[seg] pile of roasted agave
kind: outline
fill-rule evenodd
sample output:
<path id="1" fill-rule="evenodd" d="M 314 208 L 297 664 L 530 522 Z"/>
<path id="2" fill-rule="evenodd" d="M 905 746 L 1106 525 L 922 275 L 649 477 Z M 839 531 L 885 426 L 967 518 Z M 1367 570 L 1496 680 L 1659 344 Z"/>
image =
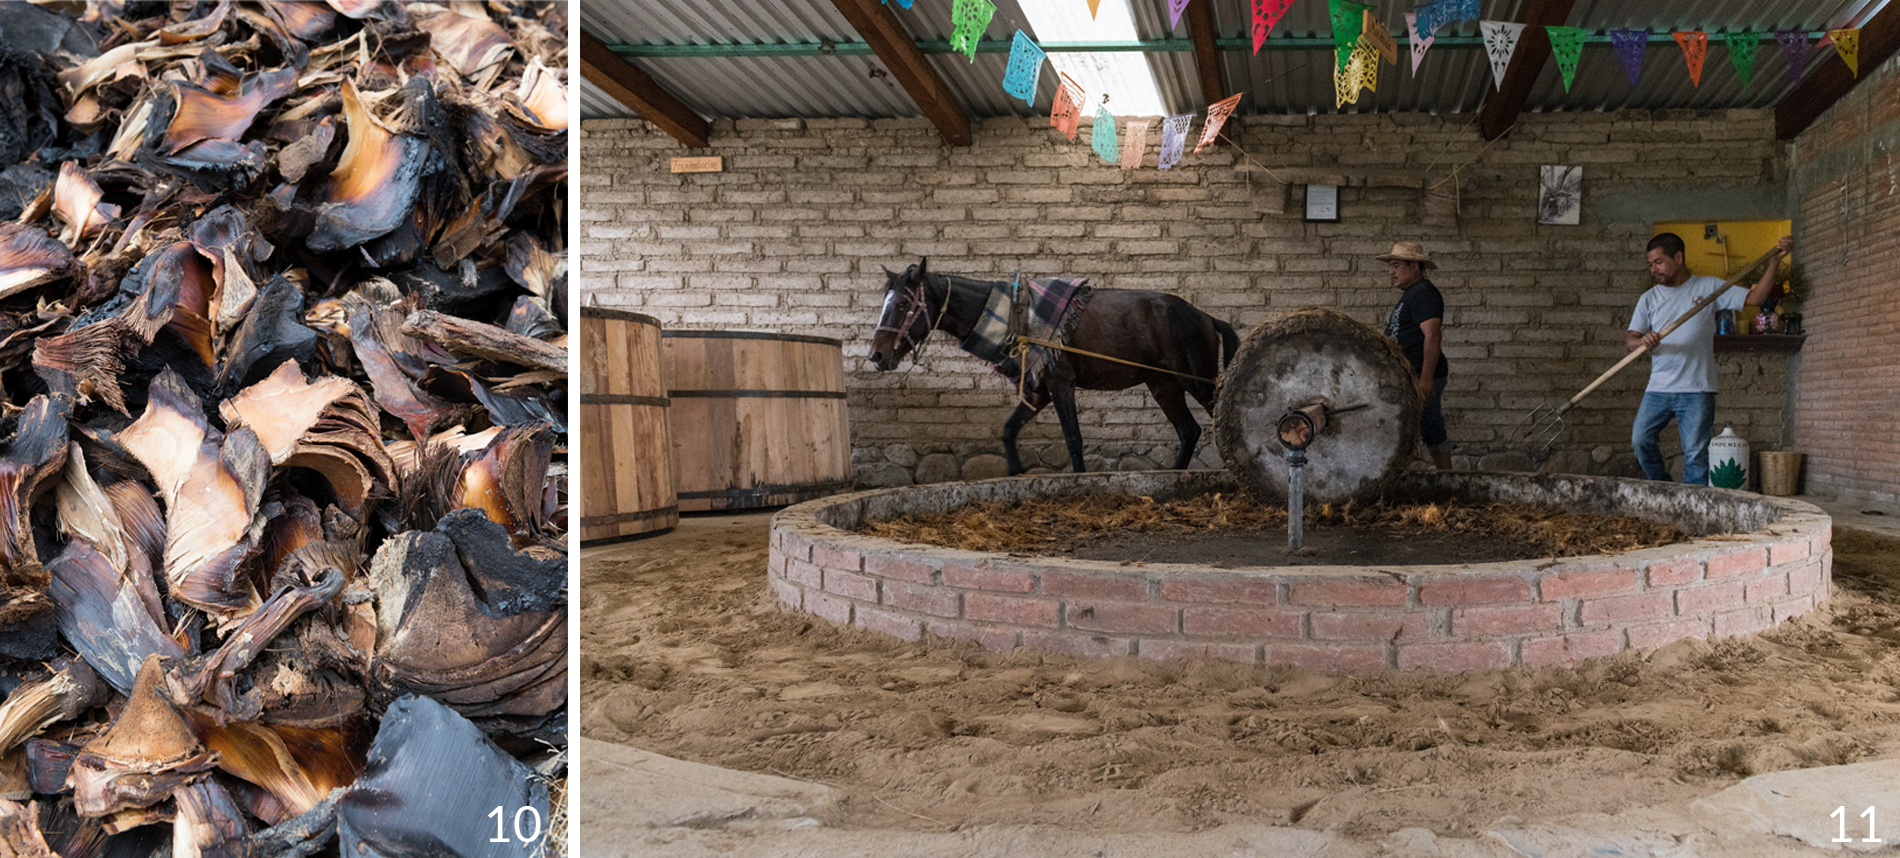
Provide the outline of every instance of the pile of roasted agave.
<path id="1" fill-rule="evenodd" d="M 514 0 L 269 2 L 0 2 L 0 533 L 0 856 L 529 854 L 545 846 L 566 769 L 565 396 L 566 6 Z"/>

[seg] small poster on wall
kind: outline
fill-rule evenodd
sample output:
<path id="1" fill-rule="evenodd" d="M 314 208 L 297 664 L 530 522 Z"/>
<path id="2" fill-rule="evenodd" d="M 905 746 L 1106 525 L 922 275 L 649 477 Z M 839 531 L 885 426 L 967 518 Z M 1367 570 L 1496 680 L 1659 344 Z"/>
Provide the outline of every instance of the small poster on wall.
<path id="1" fill-rule="evenodd" d="M 1546 165 L 1541 167 L 1538 206 L 1538 224 L 1575 225 L 1580 223 L 1582 166 L 1560 166 Z"/>

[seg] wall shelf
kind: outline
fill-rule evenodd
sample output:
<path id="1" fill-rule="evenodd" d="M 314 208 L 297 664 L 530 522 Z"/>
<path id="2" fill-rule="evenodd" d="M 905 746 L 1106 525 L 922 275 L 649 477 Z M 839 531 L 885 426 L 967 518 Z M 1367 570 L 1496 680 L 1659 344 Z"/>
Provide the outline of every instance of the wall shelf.
<path id="1" fill-rule="evenodd" d="M 1716 353 L 1729 352 L 1760 352 L 1791 353 L 1798 352 L 1807 335 L 1765 334 L 1752 334 L 1750 335 L 1718 335 L 1714 337 L 1714 349 Z"/>

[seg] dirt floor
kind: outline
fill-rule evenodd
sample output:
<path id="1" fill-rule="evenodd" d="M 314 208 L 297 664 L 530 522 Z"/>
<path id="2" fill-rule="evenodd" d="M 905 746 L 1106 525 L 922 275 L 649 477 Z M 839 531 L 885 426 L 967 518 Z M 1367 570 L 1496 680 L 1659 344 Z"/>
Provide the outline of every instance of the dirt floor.
<path id="1" fill-rule="evenodd" d="M 821 822 L 835 828 L 941 832 L 982 825 L 1055 824 L 1107 832 L 1198 831 L 1233 821 L 1289 825 L 1370 836 L 1416 825 L 1446 836 L 1469 836 L 1503 817 L 1551 811 L 1608 812 L 1710 794 L 1750 774 L 1900 756 L 1900 539 L 1842 530 L 1835 537 L 1837 594 L 1824 608 L 1753 640 L 1673 645 L 1646 658 L 1625 655 L 1583 667 L 1335 678 L 1294 669 L 1076 658 L 1032 653 L 992 654 L 956 642 L 909 643 L 780 611 L 764 587 L 768 515 L 689 518 L 668 535 L 582 552 L 583 734 L 689 760 L 834 784 L 846 795 Z"/>
<path id="2" fill-rule="evenodd" d="M 878 537 L 980 551 L 1018 552 L 1124 562 L 1183 563 L 1217 566 L 1409 565 L 1461 564 L 1606 553 L 1669 544 L 1687 537 L 1674 527 L 1633 518 L 1575 514 L 1554 506 L 1511 504 L 1379 504 L 1361 507 L 1323 505 L 1306 513 L 1302 548 L 1289 551 L 1286 509 L 1257 503 L 1248 497 L 1213 494 L 1163 501 L 1132 494 L 1032 500 L 1015 504 L 980 503 L 939 515 L 917 516 L 873 523 L 863 530 Z"/>

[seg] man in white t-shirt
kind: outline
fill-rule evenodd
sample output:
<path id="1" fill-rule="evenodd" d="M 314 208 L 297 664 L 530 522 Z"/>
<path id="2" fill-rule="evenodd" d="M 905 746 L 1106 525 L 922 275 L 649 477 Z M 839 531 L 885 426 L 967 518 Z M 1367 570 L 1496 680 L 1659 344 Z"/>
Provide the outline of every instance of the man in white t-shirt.
<path id="1" fill-rule="evenodd" d="M 1657 333 L 1724 283 L 1716 277 L 1691 274 L 1686 266 L 1684 242 L 1674 233 L 1661 233 L 1648 242 L 1648 267 L 1657 284 L 1640 297 L 1626 335 L 1626 350 L 1650 347 L 1651 373 L 1631 434 L 1637 460 L 1650 480 L 1670 479 L 1657 443 L 1662 429 L 1672 418 L 1676 421 L 1685 458 L 1683 483 L 1700 485 L 1707 483 L 1708 447 L 1711 438 L 1717 381 L 1713 354 L 1716 314 L 1761 304 L 1773 289 L 1780 261 L 1791 249 L 1791 237 L 1780 239 L 1759 281 L 1745 295 L 1732 287 L 1664 338 Z"/>

